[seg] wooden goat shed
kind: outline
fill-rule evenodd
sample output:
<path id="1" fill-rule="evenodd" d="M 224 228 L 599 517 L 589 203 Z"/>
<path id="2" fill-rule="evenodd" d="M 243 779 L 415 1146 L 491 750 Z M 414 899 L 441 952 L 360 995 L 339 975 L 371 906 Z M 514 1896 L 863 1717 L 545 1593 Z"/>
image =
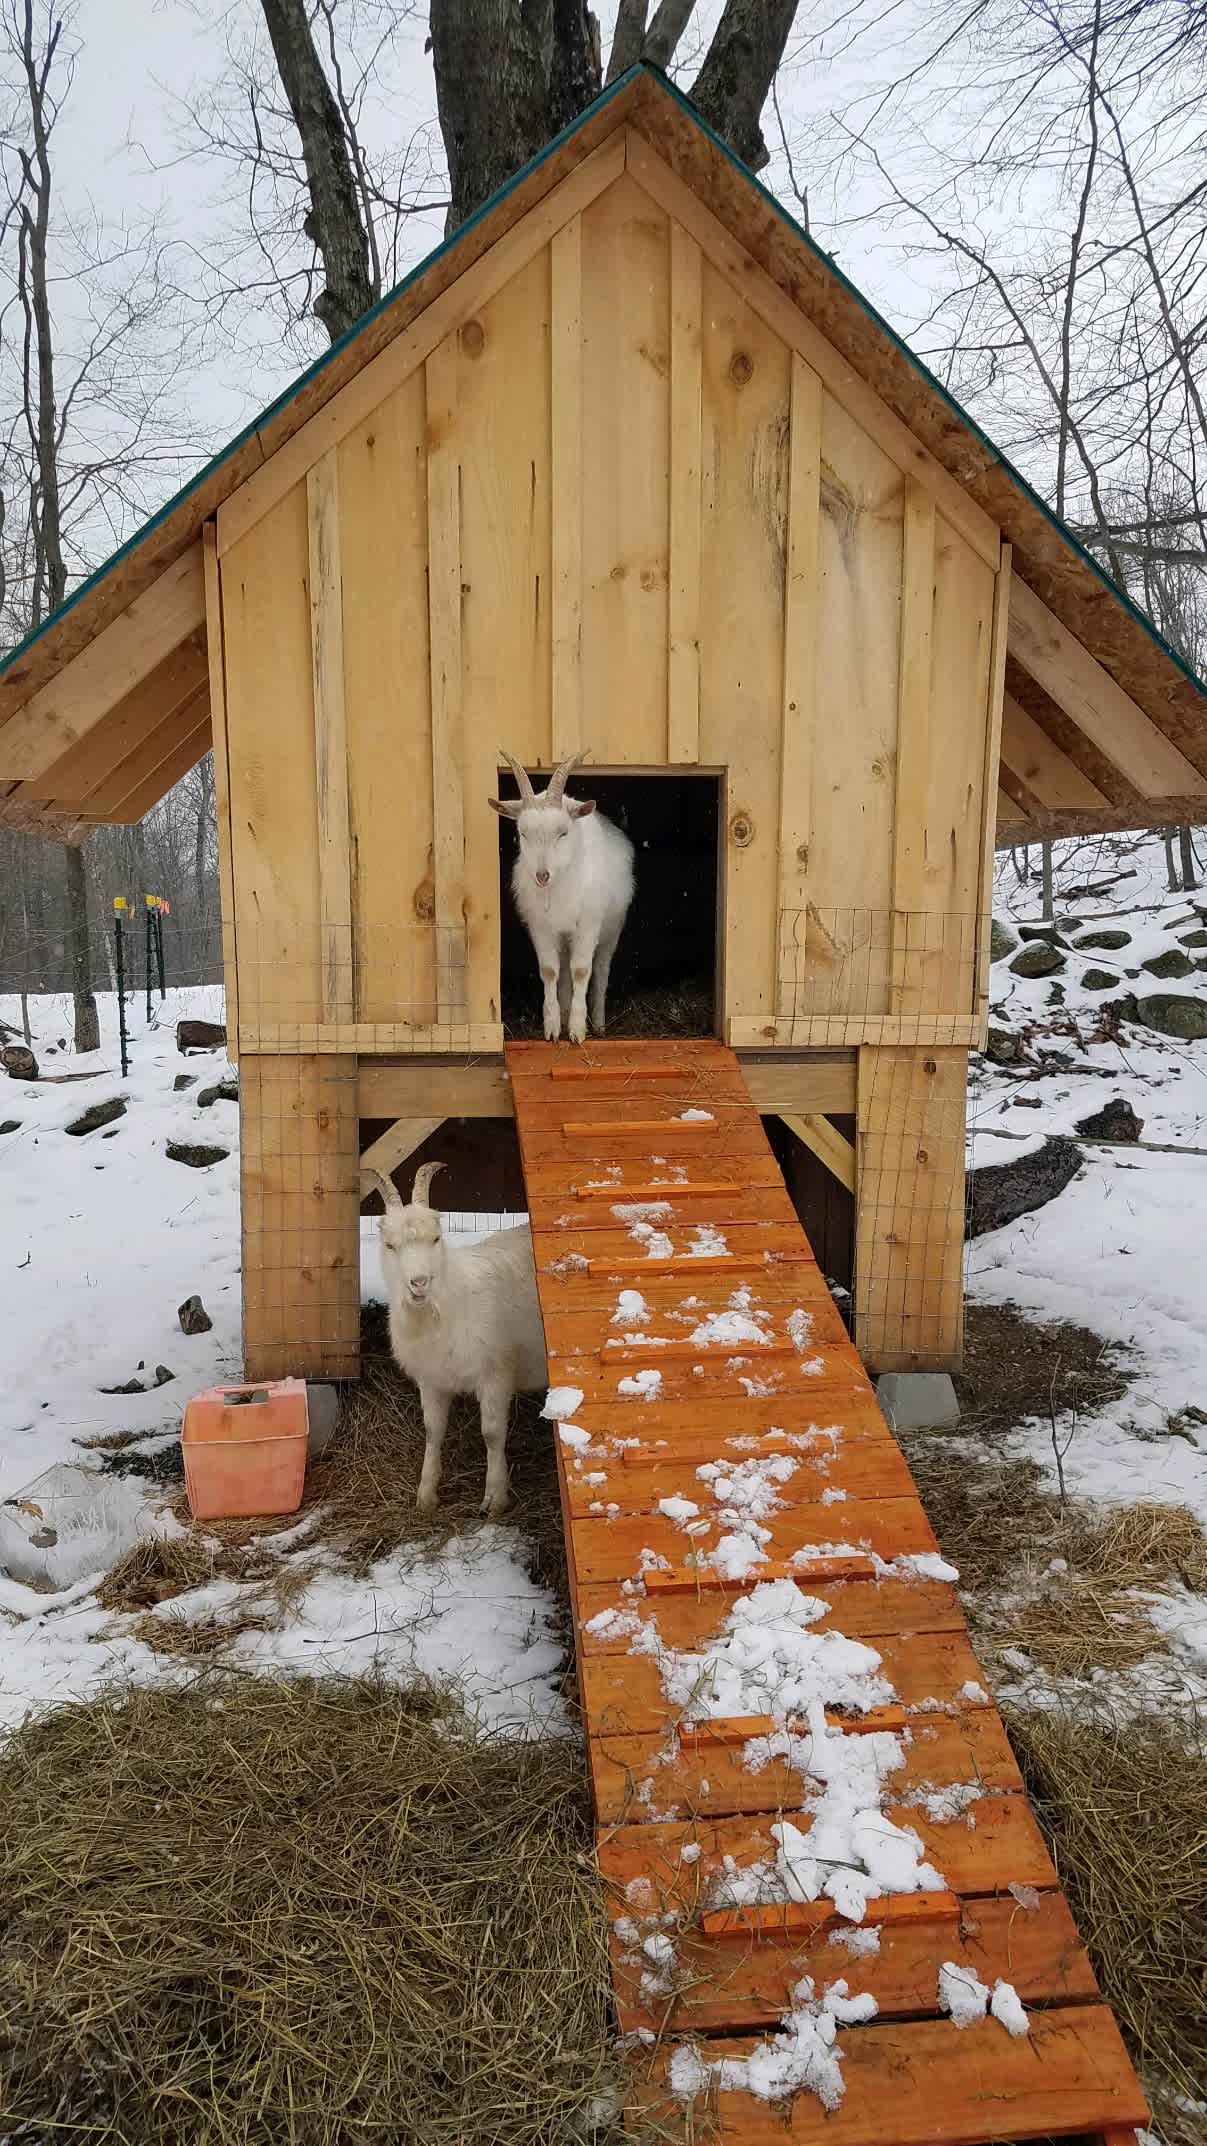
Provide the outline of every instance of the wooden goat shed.
<path id="1" fill-rule="evenodd" d="M 716 799 L 717 857 L 691 899 L 715 921 L 714 1029 L 740 1055 L 755 1104 L 780 1118 L 854 1200 L 856 1338 L 872 1366 L 952 1365 L 960 1355 L 966 1057 L 985 1037 L 994 842 L 1207 817 L 1205 691 L 839 273 L 657 74 L 635 70 L 294 385 L 0 670 L 0 821 L 67 838 L 143 815 L 212 744 L 217 778 L 229 1047 L 240 1063 L 247 1371 L 346 1376 L 358 1371 L 361 1126 L 377 1124 L 371 1157 L 388 1169 L 448 1118 L 506 1117 L 500 831 L 485 801 L 498 788 L 500 743 L 537 771 L 582 746 L 614 785 L 697 775 Z"/>

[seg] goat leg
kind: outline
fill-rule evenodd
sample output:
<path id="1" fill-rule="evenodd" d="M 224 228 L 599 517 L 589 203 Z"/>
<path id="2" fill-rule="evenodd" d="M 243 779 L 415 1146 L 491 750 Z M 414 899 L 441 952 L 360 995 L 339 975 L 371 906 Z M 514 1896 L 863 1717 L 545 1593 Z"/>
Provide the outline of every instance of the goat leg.
<path id="1" fill-rule="evenodd" d="M 486 1481 L 482 1512 L 495 1518 L 506 1509 L 511 1494 L 506 1449 L 513 1390 L 509 1382 L 496 1380 L 480 1388 L 479 1399 L 482 1435 L 487 1454 Z"/>
<path id="2" fill-rule="evenodd" d="M 448 1421 L 451 1399 L 450 1394 L 428 1386 L 421 1386 L 420 1393 L 426 1438 L 424 1457 L 416 1502 L 421 1512 L 430 1513 L 436 1508 L 442 1465 L 442 1449 Z"/>

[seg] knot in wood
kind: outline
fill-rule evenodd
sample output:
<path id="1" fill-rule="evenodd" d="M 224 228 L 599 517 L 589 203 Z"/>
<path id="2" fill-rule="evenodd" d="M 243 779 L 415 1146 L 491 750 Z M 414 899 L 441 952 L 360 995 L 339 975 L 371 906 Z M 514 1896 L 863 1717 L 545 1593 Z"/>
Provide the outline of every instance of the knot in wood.
<path id="1" fill-rule="evenodd" d="M 741 848 L 747 847 L 754 838 L 755 826 L 752 816 L 744 810 L 738 810 L 732 816 L 729 823 L 729 835 L 731 843 L 736 847 Z"/>
<path id="2" fill-rule="evenodd" d="M 461 347 L 466 356 L 472 359 L 480 358 L 485 346 L 485 332 L 480 320 L 472 319 L 462 326 L 459 339 Z"/>
<path id="3" fill-rule="evenodd" d="M 752 377 L 755 363 L 747 351 L 739 350 L 732 357 L 729 369 L 731 379 L 737 387 L 744 387 Z"/>

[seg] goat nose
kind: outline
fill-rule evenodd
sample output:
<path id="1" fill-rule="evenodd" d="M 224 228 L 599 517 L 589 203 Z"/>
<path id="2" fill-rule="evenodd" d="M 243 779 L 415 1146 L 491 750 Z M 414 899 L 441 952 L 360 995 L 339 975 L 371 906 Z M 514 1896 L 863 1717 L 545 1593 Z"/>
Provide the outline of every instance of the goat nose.
<path id="1" fill-rule="evenodd" d="M 548 870 L 543 869 L 537 871 L 535 876 L 537 884 L 543 886 L 548 884 L 550 876 Z"/>

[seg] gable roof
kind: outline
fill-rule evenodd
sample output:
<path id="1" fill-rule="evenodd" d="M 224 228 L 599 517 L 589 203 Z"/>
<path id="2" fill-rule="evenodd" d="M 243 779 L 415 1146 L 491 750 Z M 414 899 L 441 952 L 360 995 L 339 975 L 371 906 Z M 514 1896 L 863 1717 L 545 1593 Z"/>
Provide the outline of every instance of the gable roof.
<path id="1" fill-rule="evenodd" d="M 216 511 L 514 227 L 625 129 L 649 144 L 680 213 L 756 311 L 788 306 L 823 337 L 854 388 L 869 389 L 913 436 L 915 454 L 953 483 L 1013 547 L 1013 571 L 998 840 L 1207 817 L 1207 689 L 829 258 L 711 132 L 688 101 L 662 76 L 642 65 L 616 83 L 282 394 L 0 665 L 0 823 L 71 837 L 96 823 L 140 818 L 207 749 L 210 739 L 205 590 L 217 564 L 202 542 Z"/>

